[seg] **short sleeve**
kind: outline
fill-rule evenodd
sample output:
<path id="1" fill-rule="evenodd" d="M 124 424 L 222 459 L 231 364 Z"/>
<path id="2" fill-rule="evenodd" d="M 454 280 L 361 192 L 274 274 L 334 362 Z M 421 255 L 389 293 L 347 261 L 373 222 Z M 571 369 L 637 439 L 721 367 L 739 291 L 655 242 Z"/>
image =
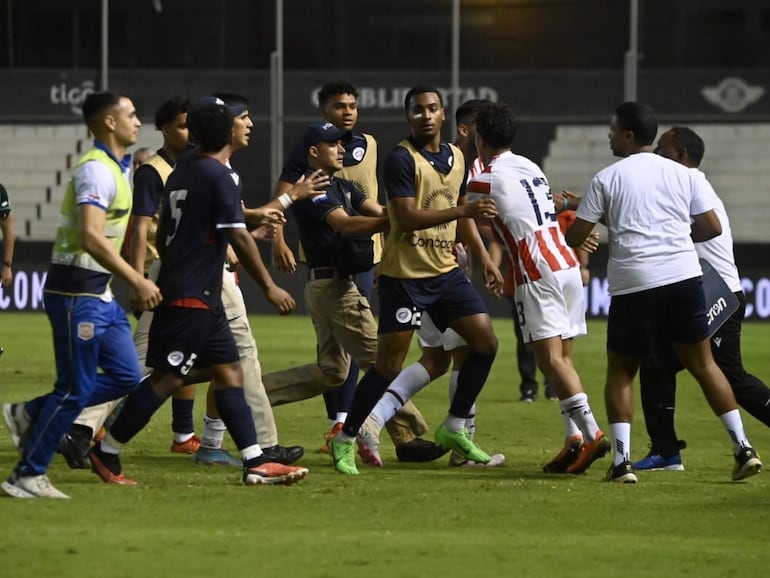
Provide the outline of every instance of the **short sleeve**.
<path id="1" fill-rule="evenodd" d="M 114 199 L 117 192 L 113 175 L 108 166 L 98 161 L 88 161 L 78 167 L 73 177 L 73 185 L 75 193 L 75 201 L 77 205 L 86 204 L 98 205 L 106 211 Z"/>
<path id="2" fill-rule="evenodd" d="M 160 176 L 157 171 L 150 165 L 142 165 L 136 171 L 134 175 L 134 185 L 132 214 L 139 216 L 154 216 L 159 206 L 163 189 L 163 184 Z"/>
<path id="3" fill-rule="evenodd" d="M 303 175 L 308 171 L 307 156 L 302 141 L 298 141 L 292 146 L 282 169 L 279 179 L 281 181 L 293 184 Z"/>
<path id="4" fill-rule="evenodd" d="M 397 146 L 390 153 L 386 159 L 384 167 L 384 182 L 388 198 L 409 197 L 415 197 L 416 194 L 414 181 L 415 177 L 415 169 L 414 160 L 407 150 L 401 146 Z"/>
<path id="5" fill-rule="evenodd" d="M 597 175 L 591 181 L 580 203 L 576 212 L 576 217 L 591 223 L 597 223 L 605 213 L 606 209 L 605 204 L 604 185 Z"/>

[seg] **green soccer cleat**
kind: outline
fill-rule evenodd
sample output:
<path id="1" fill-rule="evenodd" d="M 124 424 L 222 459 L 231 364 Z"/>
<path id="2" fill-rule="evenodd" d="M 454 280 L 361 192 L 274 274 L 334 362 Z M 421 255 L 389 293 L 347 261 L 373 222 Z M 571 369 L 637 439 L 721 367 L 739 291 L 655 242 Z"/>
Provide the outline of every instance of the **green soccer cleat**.
<path id="1" fill-rule="evenodd" d="M 342 441 L 335 437 L 329 441 L 330 453 L 334 461 L 335 469 L 342 474 L 351 475 L 359 475 L 355 460 L 355 449 L 354 440 L 346 441 Z"/>
<path id="2" fill-rule="evenodd" d="M 436 444 L 453 450 L 468 460 L 481 464 L 487 464 L 492 458 L 477 446 L 470 437 L 466 428 L 457 432 L 450 432 L 443 424 L 436 430 L 435 437 Z"/>

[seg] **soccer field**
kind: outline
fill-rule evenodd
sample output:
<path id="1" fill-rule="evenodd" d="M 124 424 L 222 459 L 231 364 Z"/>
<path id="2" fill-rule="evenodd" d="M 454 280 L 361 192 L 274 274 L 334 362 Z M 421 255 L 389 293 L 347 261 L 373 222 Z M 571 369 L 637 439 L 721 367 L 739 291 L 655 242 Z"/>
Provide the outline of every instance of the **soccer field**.
<path id="1" fill-rule="evenodd" d="M 303 464 L 312 471 L 302 483 L 291 487 L 244 487 L 238 470 L 195 466 L 191 457 L 170 453 L 170 406 L 161 409 L 148 427 L 123 451 L 125 473 L 141 482 L 137 487 L 109 486 L 91 472 L 69 470 L 60 455 L 55 458 L 48 475 L 72 500 L 19 500 L 0 498 L 4 537 L 0 544 L 0 575 L 10 578 L 34 576 L 79 577 L 214 577 L 236 575 L 267 577 L 351 577 L 646 576 L 762 576 L 770 565 L 766 536 L 769 520 L 770 475 L 766 472 L 743 482 L 730 482 L 733 461 L 728 437 L 690 377 L 680 374 L 677 419 L 679 437 L 687 441 L 684 472 L 641 472 L 637 486 L 602 482 L 610 458 L 598 461 L 584 476 L 544 475 L 540 467 L 561 448 L 564 433 L 557 402 L 519 403 L 514 337 L 510 319 L 494 321 L 501 345 L 495 366 L 478 403 L 477 439 L 484 450 L 506 454 L 506 463 L 497 469 L 448 468 L 446 458 L 430 464 L 399 464 L 389 440 L 382 438 L 383 470 L 361 464 L 358 478 L 336 474 L 329 457 L 316 452 L 328 427 L 321 398 L 275 408 L 281 443 L 305 445 Z M 0 319 L 0 402 L 18 401 L 48 392 L 54 379 L 50 333 L 44 313 L 1 314 Z M 253 316 L 252 323 L 264 372 L 311 361 L 316 341 L 307 317 Z M 575 342 L 575 362 L 600 425 L 608 430 L 603 400 L 605 323 L 591 321 L 588 336 Z M 770 324 L 745 324 L 743 342 L 746 368 L 763 379 L 770 379 Z M 446 377 L 424 390 L 415 400 L 433 429 L 443 420 L 448 405 Z M 770 430 L 742 411 L 749 438 L 761 456 L 770 456 Z M 0 475 L 7 476 L 17 459 L 7 428 L 0 431 Z M 640 459 L 647 451 L 647 439 L 637 393 L 637 418 L 633 432 L 633 459 Z M 200 428 L 205 407 L 205 387 L 198 387 L 195 424 Z"/>

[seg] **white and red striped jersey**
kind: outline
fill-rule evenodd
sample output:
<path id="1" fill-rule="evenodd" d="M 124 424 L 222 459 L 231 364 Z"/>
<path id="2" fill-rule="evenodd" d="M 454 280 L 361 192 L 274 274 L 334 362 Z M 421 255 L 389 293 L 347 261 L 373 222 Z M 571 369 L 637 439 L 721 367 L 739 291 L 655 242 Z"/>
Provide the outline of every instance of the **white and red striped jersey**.
<path id="1" fill-rule="evenodd" d="M 567 245 L 559 226 L 550 188 L 542 170 L 528 158 L 507 151 L 493 158 L 484 170 L 470 181 L 467 188 L 470 200 L 477 199 L 481 195 L 488 195 L 496 202 L 498 215 L 492 222 L 493 229 L 501 241 L 512 265 L 514 284 L 518 286 L 538 280 L 554 272 L 580 266 L 578 260 Z"/>

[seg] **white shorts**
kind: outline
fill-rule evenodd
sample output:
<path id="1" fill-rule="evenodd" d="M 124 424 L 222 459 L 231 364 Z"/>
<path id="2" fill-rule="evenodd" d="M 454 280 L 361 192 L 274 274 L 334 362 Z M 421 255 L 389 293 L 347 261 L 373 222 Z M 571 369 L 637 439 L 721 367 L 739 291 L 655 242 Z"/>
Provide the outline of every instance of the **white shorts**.
<path id="1" fill-rule="evenodd" d="M 417 336 L 421 347 L 436 348 L 443 347 L 444 350 L 449 351 L 468 345 L 453 329 L 449 328 L 443 333 L 439 331 L 427 312 L 423 312 L 421 318 L 421 325 L 417 332 Z"/>
<path id="2" fill-rule="evenodd" d="M 575 267 L 544 275 L 540 280 L 516 287 L 514 297 L 524 343 L 560 336 L 563 340 L 586 334 L 587 330 L 585 317 L 584 294 L 579 268 Z"/>

